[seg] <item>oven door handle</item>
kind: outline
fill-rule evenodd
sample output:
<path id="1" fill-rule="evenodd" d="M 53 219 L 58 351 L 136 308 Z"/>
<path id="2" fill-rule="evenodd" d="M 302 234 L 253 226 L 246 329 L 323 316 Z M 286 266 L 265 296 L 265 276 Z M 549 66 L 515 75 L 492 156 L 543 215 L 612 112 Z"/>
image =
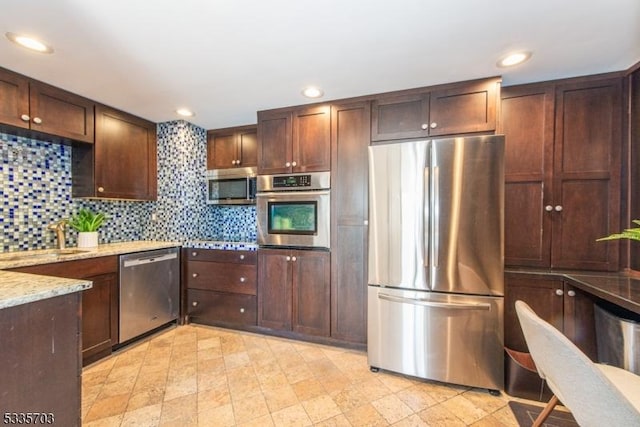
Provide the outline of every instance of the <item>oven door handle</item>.
<path id="1" fill-rule="evenodd" d="M 290 191 L 268 192 L 264 192 L 256 193 L 256 197 L 262 197 L 279 198 L 284 197 L 288 198 L 293 197 L 312 197 L 326 195 L 330 195 L 330 190 L 319 190 L 317 191 Z"/>

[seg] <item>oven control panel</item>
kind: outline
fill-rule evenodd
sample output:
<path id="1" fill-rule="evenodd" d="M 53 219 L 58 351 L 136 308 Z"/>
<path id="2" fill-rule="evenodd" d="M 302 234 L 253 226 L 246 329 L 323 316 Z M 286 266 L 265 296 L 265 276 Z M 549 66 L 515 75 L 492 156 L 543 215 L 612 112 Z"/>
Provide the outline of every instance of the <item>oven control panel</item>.
<path id="1" fill-rule="evenodd" d="M 311 187 L 311 175 L 281 175 L 273 177 L 272 186 L 274 188 L 288 188 L 307 187 Z"/>

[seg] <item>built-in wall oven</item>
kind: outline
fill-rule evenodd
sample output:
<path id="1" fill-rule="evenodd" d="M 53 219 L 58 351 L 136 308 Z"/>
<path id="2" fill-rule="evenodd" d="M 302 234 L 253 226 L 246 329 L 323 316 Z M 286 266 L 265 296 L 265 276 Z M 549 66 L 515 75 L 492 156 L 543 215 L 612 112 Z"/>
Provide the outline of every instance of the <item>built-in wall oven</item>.
<path id="1" fill-rule="evenodd" d="M 259 175 L 257 182 L 256 206 L 258 230 L 258 245 L 268 247 L 287 247 L 330 248 L 330 172 L 316 172 L 284 175 Z"/>

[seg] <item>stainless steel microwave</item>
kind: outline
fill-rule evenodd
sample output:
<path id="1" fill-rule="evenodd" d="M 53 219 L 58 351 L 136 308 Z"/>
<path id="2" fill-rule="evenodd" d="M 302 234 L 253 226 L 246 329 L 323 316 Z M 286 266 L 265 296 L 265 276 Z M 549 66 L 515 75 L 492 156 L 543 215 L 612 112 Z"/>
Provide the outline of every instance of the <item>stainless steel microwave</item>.
<path id="1" fill-rule="evenodd" d="M 257 168 L 253 167 L 248 167 L 244 168 L 240 168 L 213 170 L 206 171 L 207 193 L 207 203 L 221 205 L 246 205 L 255 204 L 256 188 L 256 176 Z"/>

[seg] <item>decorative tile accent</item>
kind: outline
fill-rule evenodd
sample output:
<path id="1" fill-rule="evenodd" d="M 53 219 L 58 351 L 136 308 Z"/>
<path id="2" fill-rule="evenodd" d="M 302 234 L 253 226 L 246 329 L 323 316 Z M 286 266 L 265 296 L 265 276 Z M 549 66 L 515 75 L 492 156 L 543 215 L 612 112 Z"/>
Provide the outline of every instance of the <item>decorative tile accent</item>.
<path id="1" fill-rule="evenodd" d="M 215 207 L 206 204 L 206 130 L 181 120 L 158 124 L 158 200 L 153 202 L 71 199 L 71 146 L 41 141 L 0 132 L 0 225 L 2 229 L 2 244 L 0 252 L 56 247 L 55 233 L 47 229 L 48 225 L 62 218 L 67 218 L 82 207 L 103 212 L 109 217 L 99 233 L 100 243 L 110 243 L 143 240 L 185 241 L 202 239 L 211 240 L 256 242 L 255 207 Z M 69 229 L 66 244 L 75 247 L 77 233 Z M 156 215 L 157 221 L 151 221 L 152 214 Z"/>
<path id="2" fill-rule="evenodd" d="M 227 241 L 246 242 L 257 242 L 257 223 L 256 210 L 255 206 L 209 206 L 205 221 L 205 228 L 201 234 L 204 239 Z"/>

